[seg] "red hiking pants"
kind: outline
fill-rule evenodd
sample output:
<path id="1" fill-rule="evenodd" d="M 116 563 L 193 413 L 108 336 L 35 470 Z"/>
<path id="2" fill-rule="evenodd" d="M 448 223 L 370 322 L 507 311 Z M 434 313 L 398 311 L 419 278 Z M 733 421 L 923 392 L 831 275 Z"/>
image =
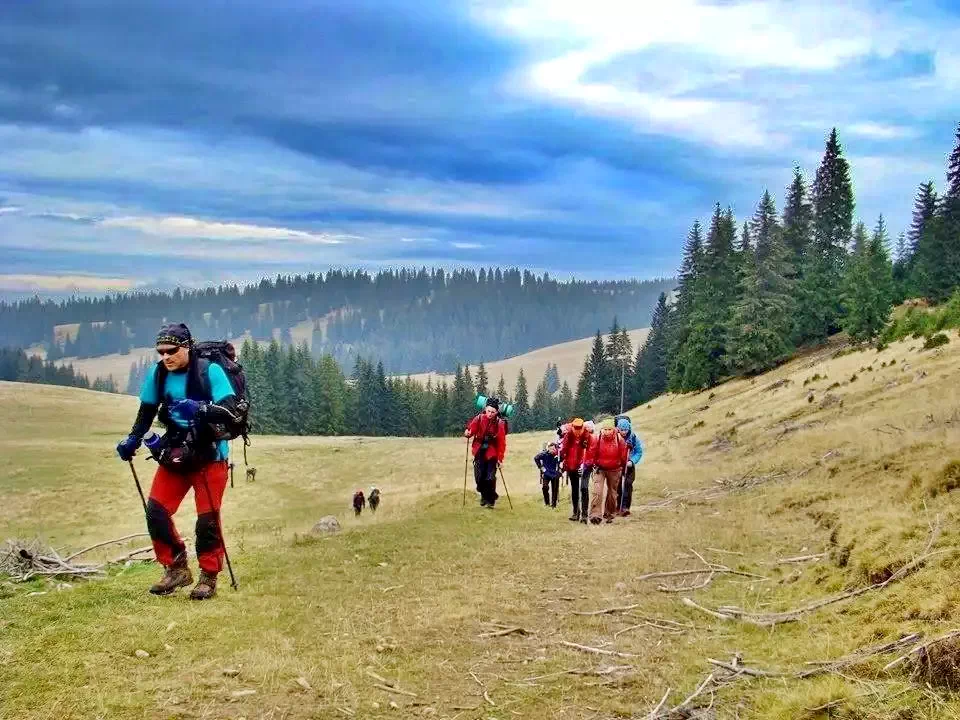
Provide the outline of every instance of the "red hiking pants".
<path id="1" fill-rule="evenodd" d="M 223 547 L 219 523 L 219 513 L 223 496 L 228 480 L 228 462 L 222 461 L 210 463 L 191 473 L 178 473 L 161 466 L 155 474 L 147 507 L 147 523 L 156 557 L 159 563 L 165 566 L 172 565 L 177 557 L 185 554 L 186 548 L 173 522 L 173 517 L 188 491 L 193 488 L 197 517 L 195 542 L 200 568 L 210 573 L 217 573 L 222 569 Z"/>

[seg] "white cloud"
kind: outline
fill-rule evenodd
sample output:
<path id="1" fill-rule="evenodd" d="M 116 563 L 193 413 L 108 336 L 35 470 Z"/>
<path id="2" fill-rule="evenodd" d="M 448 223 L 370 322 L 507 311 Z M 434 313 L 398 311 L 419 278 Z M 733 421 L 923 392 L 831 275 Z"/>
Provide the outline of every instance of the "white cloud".
<path id="1" fill-rule="evenodd" d="M 0 215 L 11 214 L 18 213 L 22 211 L 22 207 L 18 206 L 0 206 Z"/>
<path id="2" fill-rule="evenodd" d="M 130 278 L 115 278 L 80 275 L 4 274 L 0 274 L 0 289 L 9 291 L 22 292 L 102 292 L 130 290 L 138 284 Z"/>
<path id="3" fill-rule="evenodd" d="M 869 139 L 880 140 L 886 140 L 907 139 L 915 136 L 915 131 L 910 128 L 896 125 L 865 121 L 846 126 L 846 131 L 851 134 Z"/>
<path id="4" fill-rule="evenodd" d="M 133 229 L 148 234 L 165 237 L 202 238 L 221 240 L 279 240 L 332 245 L 342 244 L 346 239 L 355 239 L 356 236 L 342 235 L 326 233 L 315 233 L 287 228 L 238 223 L 207 221 L 184 216 L 152 217 L 128 216 L 105 218 L 97 223 L 107 227 Z"/>
<path id="5" fill-rule="evenodd" d="M 457 249 L 468 250 L 481 249 L 485 247 L 483 244 L 471 242 L 450 242 L 451 246 Z"/>
<path id="6" fill-rule="evenodd" d="M 906 106 L 920 116 L 924 110 L 956 105 L 932 88 L 960 84 L 960 58 L 953 49 L 960 24 L 955 17 L 936 15 L 932 8 L 915 11 L 865 0 L 835 3 L 818 0 L 719 2 L 711 0 L 591 0 L 473 0 L 476 19 L 526 43 L 533 60 L 513 77 L 507 85 L 516 94 L 535 95 L 590 113 L 630 121 L 639 131 L 683 138 L 718 147 L 782 150 L 789 146 L 803 120 L 824 118 L 821 131 L 835 124 L 854 123 L 853 133 L 874 140 L 906 137 L 884 121 L 885 111 Z M 883 78 L 852 80 L 839 72 L 853 62 L 878 63 L 901 52 L 935 56 L 936 78 Z M 862 113 L 867 102 L 874 117 L 849 117 L 853 108 Z"/>

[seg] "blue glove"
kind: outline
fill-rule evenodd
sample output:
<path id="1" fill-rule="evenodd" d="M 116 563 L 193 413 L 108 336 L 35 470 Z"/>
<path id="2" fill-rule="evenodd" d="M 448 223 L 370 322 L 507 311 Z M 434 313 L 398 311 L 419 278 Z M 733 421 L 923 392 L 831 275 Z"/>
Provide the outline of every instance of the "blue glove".
<path id="1" fill-rule="evenodd" d="M 171 406 L 170 411 L 171 415 L 187 423 L 193 424 L 204 408 L 204 403 L 190 399 L 184 399 L 176 402 Z"/>
<path id="2" fill-rule="evenodd" d="M 141 444 L 141 439 L 135 435 L 131 434 L 117 445 L 117 452 L 120 458 L 124 461 L 128 461 L 132 460 L 137 450 Z"/>

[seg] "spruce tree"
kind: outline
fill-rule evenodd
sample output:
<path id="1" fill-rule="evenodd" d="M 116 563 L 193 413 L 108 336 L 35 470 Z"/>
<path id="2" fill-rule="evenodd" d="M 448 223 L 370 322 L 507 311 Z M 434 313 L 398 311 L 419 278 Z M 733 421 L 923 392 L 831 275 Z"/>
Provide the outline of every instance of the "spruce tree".
<path id="1" fill-rule="evenodd" d="M 526 379 L 522 367 L 518 374 L 513 402 L 514 406 L 514 416 L 511 421 L 512 431 L 521 432 L 531 428 L 530 419 L 530 409 L 528 389 Z"/>
<path id="2" fill-rule="evenodd" d="M 565 422 L 572 419 L 575 409 L 575 398 L 568 383 L 565 379 L 561 386 L 556 406 L 557 415 Z"/>
<path id="3" fill-rule="evenodd" d="M 645 342 L 639 347 L 635 364 L 634 372 L 632 405 L 643 403 L 667 390 L 667 356 L 670 322 L 670 311 L 665 293 L 661 293 L 653 315 L 650 331 Z"/>
<path id="4" fill-rule="evenodd" d="M 544 377 L 538 385 L 535 391 L 533 403 L 531 409 L 531 429 L 542 429 L 550 426 L 552 413 L 551 402 L 551 397 L 547 385 L 547 374 L 545 373 Z"/>
<path id="5" fill-rule="evenodd" d="M 908 247 L 908 256 L 906 264 L 908 276 L 908 293 L 913 294 L 923 294 L 926 290 L 926 275 L 929 263 L 936 260 L 930 257 L 924 245 L 924 237 L 930 227 L 938 205 L 937 195 L 932 180 L 920 185 L 915 199 L 911 225 L 907 233 Z"/>
<path id="6" fill-rule="evenodd" d="M 603 409 L 610 402 L 611 390 L 611 377 L 610 366 L 608 362 L 606 349 L 599 329 L 594 340 L 591 352 L 588 358 L 586 370 L 589 389 L 589 397 L 592 401 L 592 412 Z"/>
<path id="7" fill-rule="evenodd" d="M 596 402 L 592 390 L 590 376 L 590 361 L 589 357 L 585 362 L 579 377 L 574 403 L 574 413 L 581 417 L 587 418 L 594 414 L 596 407 Z"/>
<path id="8" fill-rule="evenodd" d="M 477 372 L 476 385 L 476 392 L 481 395 L 488 396 L 488 384 L 489 380 L 485 366 L 482 361 L 479 365 Z"/>
<path id="9" fill-rule="evenodd" d="M 939 237 L 937 244 L 942 250 L 941 260 L 942 264 L 941 271 L 936 277 L 932 289 L 932 297 L 938 301 L 946 301 L 960 284 L 960 124 L 958 124 L 955 137 L 956 141 L 954 148 L 948 160 L 946 190 L 937 215 L 937 221 L 934 228 Z"/>
<path id="10" fill-rule="evenodd" d="M 507 394 L 505 382 L 503 375 L 501 374 L 498 384 L 497 389 L 497 393 L 496 397 L 500 398 L 502 400 L 506 400 L 508 396 Z"/>
<path id="11" fill-rule="evenodd" d="M 340 435 L 346 431 L 346 381 L 339 366 L 331 355 L 325 353 L 321 356 L 315 376 L 314 395 L 315 418 L 314 425 L 320 435 Z"/>
<path id="12" fill-rule="evenodd" d="M 820 341 L 838 329 L 842 309 L 840 301 L 847 250 L 850 243 L 853 226 L 854 199 L 849 167 L 834 128 L 828 139 L 823 158 L 817 172 L 812 191 L 814 216 L 814 234 L 812 246 L 802 267 L 803 279 L 799 324 L 802 339 Z"/>
<path id="13" fill-rule="evenodd" d="M 687 391 L 709 387 L 717 383 L 722 376 L 726 365 L 725 356 L 730 313 L 737 296 L 738 284 L 734 254 L 736 227 L 731 210 L 723 212 L 717 203 L 704 253 L 702 279 L 697 283 L 689 321 L 689 334 L 679 352 L 684 375 L 680 380 L 680 389 Z"/>
<path id="14" fill-rule="evenodd" d="M 691 330 L 690 324 L 694 298 L 697 291 L 697 285 L 703 274 L 704 258 L 702 230 L 699 221 L 695 221 L 686 239 L 683 257 L 679 273 L 675 309 L 671 316 L 668 343 L 669 368 L 668 373 L 668 385 L 671 390 L 680 390 L 685 376 L 685 358 L 682 351 Z"/>
<path id="15" fill-rule="evenodd" d="M 871 238 L 867 238 L 862 222 L 857 226 L 855 249 L 846 278 L 843 298 L 846 312 L 844 320 L 844 326 L 851 339 L 857 342 L 869 341 L 878 335 L 888 320 L 891 308 L 893 291 L 892 284 L 892 270 L 888 255 L 888 239 L 884 222 L 881 215 Z"/>
<path id="16" fill-rule="evenodd" d="M 803 260 L 808 252 L 812 239 L 813 211 L 808 199 L 806 184 L 801 171 L 797 165 L 794 169 L 794 176 L 787 191 L 782 220 L 783 240 L 789 254 L 789 259 L 792 266 L 792 277 L 799 277 Z"/>
<path id="17" fill-rule="evenodd" d="M 768 369 L 787 358 L 792 350 L 793 319 L 794 311 L 793 282 L 790 278 L 790 252 L 785 245 L 770 192 L 765 192 L 751 222 L 756 248 L 745 260 L 741 269 L 738 298 L 733 306 L 729 323 L 727 366 L 731 373 L 755 374 Z"/>

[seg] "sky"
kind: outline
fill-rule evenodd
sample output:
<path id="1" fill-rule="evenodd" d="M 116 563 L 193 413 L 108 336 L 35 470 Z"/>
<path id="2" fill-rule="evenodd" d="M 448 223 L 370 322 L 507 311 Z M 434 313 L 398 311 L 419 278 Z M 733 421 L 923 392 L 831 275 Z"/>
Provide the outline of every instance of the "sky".
<path id="1" fill-rule="evenodd" d="M 895 235 L 908 224 L 915 188 L 928 179 L 941 186 L 960 111 L 960 12 L 947 0 L 920 2 L 552 0 L 136 0 L 34 0 L 0 3 L 0 297 L 198 285 L 341 267 L 518 265 L 564 278 L 658 277 L 674 274 L 687 230 L 695 219 L 707 220 L 716 201 L 748 218 L 766 188 L 781 201 L 795 164 L 812 178 L 830 127 L 836 126 L 853 171 L 858 217 L 872 226 L 881 212 Z"/>

